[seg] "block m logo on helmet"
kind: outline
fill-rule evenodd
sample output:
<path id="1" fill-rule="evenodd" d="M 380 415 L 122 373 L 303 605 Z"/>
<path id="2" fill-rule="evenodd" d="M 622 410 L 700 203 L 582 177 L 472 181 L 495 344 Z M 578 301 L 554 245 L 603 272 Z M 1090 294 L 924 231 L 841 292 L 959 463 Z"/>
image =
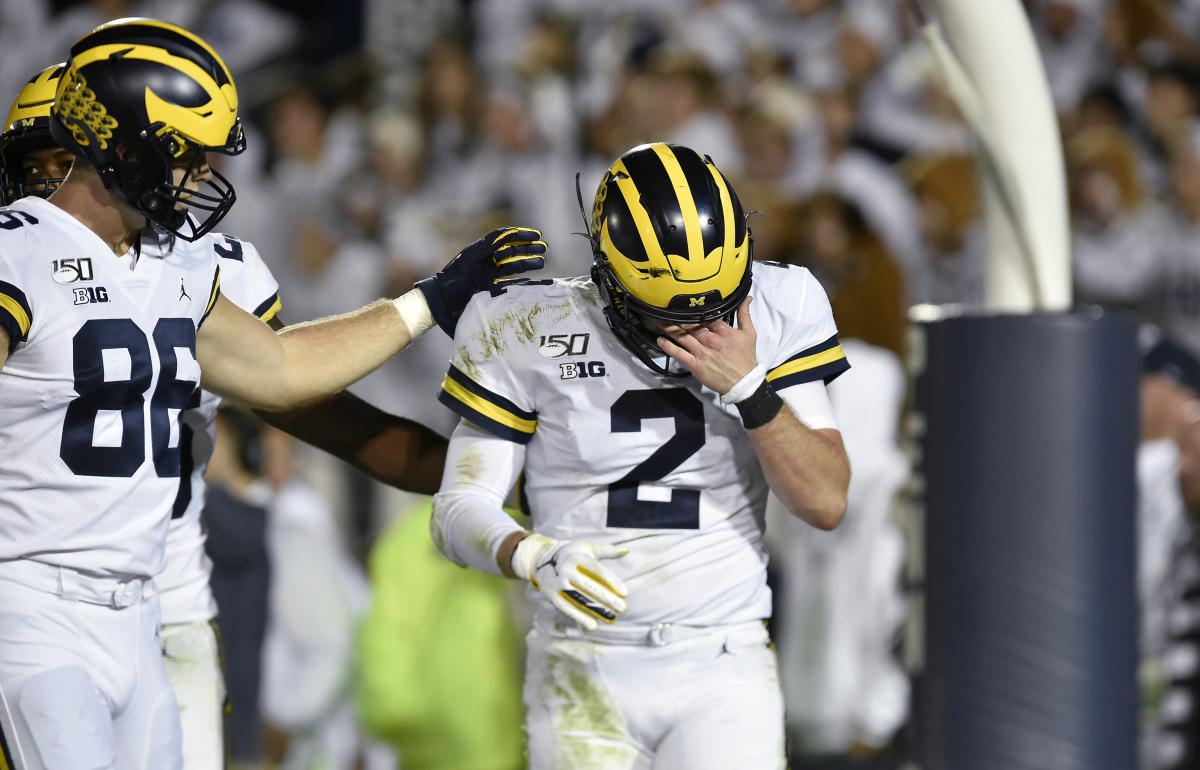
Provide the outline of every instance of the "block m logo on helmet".
<path id="1" fill-rule="evenodd" d="M 244 151 L 245 142 L 238 113 L 238 98 L 231 74 L 217 53 L 199 37 L 175 25 L 149 19 L 127 18 L 99 26 L 74 44 L 51 109 L 50 133 L 64 148 L 84 158 L 97 170 L 107 189 L 162 230 L 192 242 L 212 229 L 237 200 L 231 184 L 207 164 L 206 152 L 234 155 Z"/>
<path id="2" fill-rule="evenodd" d="M 705 300 L 706 299 L 703 295 L 699 297 L 689 297 L 689 306 L 691 307 L 704 306 Z"/>

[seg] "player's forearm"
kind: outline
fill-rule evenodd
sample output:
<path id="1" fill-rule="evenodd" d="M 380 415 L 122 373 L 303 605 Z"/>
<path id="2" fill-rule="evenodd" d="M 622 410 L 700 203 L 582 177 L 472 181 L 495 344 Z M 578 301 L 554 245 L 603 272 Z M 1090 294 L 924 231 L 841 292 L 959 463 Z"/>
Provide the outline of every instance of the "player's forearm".
<path id="1" fill-rule="evenodd" d="M 528 532 L 507 515 L 497 500 L 479 495 L 455 491 L 435 495 L 431 523 L 431 536 L 438 549 L 450 560 L 461 566 L 470 566 L 491 574 L 512 577 L 511 558 L 515 546 Z M 500 559 L 502 550 L 507 550 L 507 559 Z"/>
<path id="2" fill-rule="evenodd" d="M 10 338 L 6 330 L 0 327 L 0 370 L 2 370 L 6 362 L 9 352 Z"/>
<path id="3" fill-rule="evenodd" d="M 839 524 L 845 512 L 850 469 L 838 432 L 833 430 L 809 430 L 786 405 L 769 423 L 748 431 L 768 484 L 792 514 L 819 529 L 832 530 Z"/>
<path id="4" fill-rule="evenodd" d="M 281 369 L 274 374 L 277 384 L 271 404 L 255 404 L 267 409 L 291 408 L 340 391 L 380 366 L 410 343 L 414 336 L 391 301 L 381 300 L 357 311 L 288 327 L 277 333 L 281 348 Z"/>
<path id="5" fill-rule="evenodd" d="M 461 421 L 451 436 L 440 491 L 434 498 L 430 533 L 440 551 L 456 564 L 474 567 L 488 573 L 512 577 L 511 558 L 516 542 L 528 533 L 502 510 L 503 501 L 521 473 L 525 454 L 523 446 L 494 436 L 469 422 Z"/>
<path id="6" fill-rule="evenodd" d="M 423 425 L 385 412 L 343 390 L 329 398 L 310 405 L 282 412 L 259 412 L 264 421 L 347 462 L 383 483 L 406 491 L 433 495 L 437 490 L 444 466 L 447 444 L 446 439 Z"/>

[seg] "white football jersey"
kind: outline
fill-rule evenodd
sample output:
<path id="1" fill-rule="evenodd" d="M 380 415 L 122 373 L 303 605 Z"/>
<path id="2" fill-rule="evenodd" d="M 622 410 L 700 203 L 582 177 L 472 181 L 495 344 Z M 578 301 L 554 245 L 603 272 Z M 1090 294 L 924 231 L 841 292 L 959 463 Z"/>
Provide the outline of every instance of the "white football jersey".
<path id="1" fill-rule="evenodd" d="M 604 563 L 629 586 L 629 606 L 618 622 L 705 625 L 765 618 L 771 613 L 763 535 L 767 486 L 753 448 L 736 412 L 692 377 L 673 379 L 656 375 L 623 346 L 607 325 L 595 286 L 589 279 L 524 280 L 473 298 L 459 322 L 450 367 L 439 399 L 466 419 L 501 437 L 527 445 L 521 497 L 537 532 L 557 539 L 590 540 L 627 546 L 628 555 Z M 829 381 L 848 367 L 824 291 L 806 269 L 756 262 L 750 311 L 757 334 L 757 356 L 776 390 L 815 380 Z"/>
<path id="2" fill-rule="evenodd" d="M 0 560 L 20 557 L 104 575 L 154 575 L 162 569 L 167 526 L 180 478 L 180 412 L 190 405 L 201 375 L 195 358 L 196 332 L 219 295 L 219 262 L 211 246 L 178 242 L 170 253 L 115 256 L 106 244 L 82 223 L 44 199 L 26 198 L 0 211 L 0 319 L 13 343 L 0 376 Z M 153 248 L 157 241 L 149 230 L 141 246 Z"/>
<path id="3" fill-rule="evenodd" d="M 212 453 L 216 434 L 215 415 L 221 403 L 219 396 L 201 388 L 194 397 L 195 407 L 183 412 L 181 428 L 181 476 L 166 542 L 166 567 L 157 578 L 164 625 L 209 620 L 216 617 L 217 609 L 209 584 L 212 566 L 205 550 L 205 535 L 201 518 L 205 495 L 204 472 Z M 198 248 L 205 244 L 219 256 L 222 294 L 236 305 L 267 322 L 276 316 L 281 308 L 277 282 L 253 245 L 224 234 L 208 234 L 195 243 Z"/>

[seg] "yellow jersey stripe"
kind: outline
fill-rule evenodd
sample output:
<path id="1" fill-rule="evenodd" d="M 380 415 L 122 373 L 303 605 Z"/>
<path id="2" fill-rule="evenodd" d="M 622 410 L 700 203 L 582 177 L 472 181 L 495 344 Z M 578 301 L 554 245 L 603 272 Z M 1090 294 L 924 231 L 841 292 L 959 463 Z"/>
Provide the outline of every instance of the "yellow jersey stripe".
<path id="1" fill-rule="evenodd" d="M 213 284 L 209 299 L 204 312 L 205 317 L 211 312 L 220 293 L 220 273 L 218 271 Z"/>
<path id="2" fill-rule="evenodd" d="M 808 356 L 789 361 L 768 372 L 766 379 L 770 381 L 786 376 L 817 367 L 846 357 L 840 344 L 833 348 Z"/>
<path id="3" fill-rule="evenodd" d="M 665 144 L 657 143 L 651 147 L 661 161 L 675 191 L 684 223 L 688 253 L 684 256 L 695 264 L 700 264 L 705 257 L 699 219 L 693 194 L 681 166 L 671 150 Z"/>
<path id="4" fill-rule="evenodd" d="M 281 309 L 281 300 L 277 297 L 274 302 L 266 311 L 259 314 L 258 316 L 263 322 L 268 322 L 274 318 L 278 314 Z"/>
<path id="5" fill-rule="evenodd" d="M 482 397 L 471 392 L 447 375 L 442 384 L 442 389 L 448 394 L 468 407 L 504 426 L 522 433 L 533 434 L 536 427 L 536 420 L 525 419 L 518 416 Z"/>
<path id="6" fill-rule="evenodd" d="M 21 331 L 22 337 L 28 333 L 31 323 L 31 319 L 19 302 L 6 294 L 0 293 L 0 307 L 9 313 L 16 321 Z"/>

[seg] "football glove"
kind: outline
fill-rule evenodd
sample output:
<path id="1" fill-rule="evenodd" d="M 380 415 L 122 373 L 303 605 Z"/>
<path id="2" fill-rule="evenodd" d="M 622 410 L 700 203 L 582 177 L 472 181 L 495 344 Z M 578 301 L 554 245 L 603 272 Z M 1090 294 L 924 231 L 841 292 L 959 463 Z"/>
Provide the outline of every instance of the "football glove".
<path id="1" fill-rule="evenodd" d="M 513 552 L 511 563 L 514 574 L 529 580 L 535 589 L 547 597 L 551 604 L 587 631 L 597 629 L 599 620 L 611 624 L 627 606 L 624 599 L 629 592 L 620 579 L 600 563 L 601 559 L 616 558 L 625 555 L 627 551 L 611 545 L 586 541 L 560 541 L 533 533 L 520 541 Z"/>
<path id="2" fill-rule="evenodd" d="M 477 292 L 490 288 L 498 278 L 544 268 L 547 245 L 541 238 L 541 232 L 532 228 L 505 227 L 495 230 L 469 245 L 451 260 L 435 275 L 417 282 L 415 286 L 422 291 L 435 321 L 444 332 L 453 337 L 457 323 L 470 298 Z"/>

